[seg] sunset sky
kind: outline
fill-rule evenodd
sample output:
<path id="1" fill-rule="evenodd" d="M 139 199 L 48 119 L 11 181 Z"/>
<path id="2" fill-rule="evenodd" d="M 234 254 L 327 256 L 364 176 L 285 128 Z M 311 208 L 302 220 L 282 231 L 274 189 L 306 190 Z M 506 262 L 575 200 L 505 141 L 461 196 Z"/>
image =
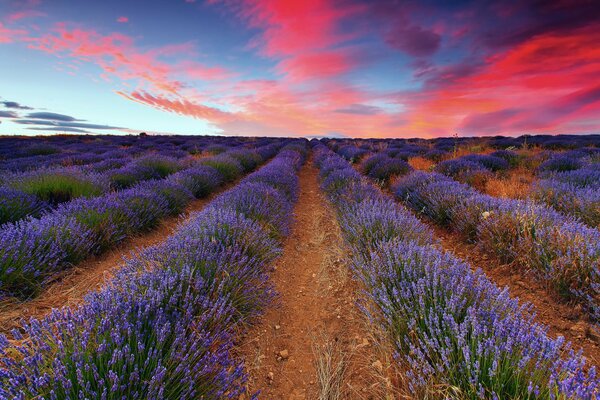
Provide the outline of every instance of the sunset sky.
<path id="1" fill-rule="evenodd" d="M 597 1 L 506 1 L 211 0 L 78 0 L 0 0 L 0 134 L 78 133 L 148 133 L 362 137 L 429 137 L 459 135 L 518 135 L 528 133 L 598 133 L 600 129 L 600 7 Z"/>

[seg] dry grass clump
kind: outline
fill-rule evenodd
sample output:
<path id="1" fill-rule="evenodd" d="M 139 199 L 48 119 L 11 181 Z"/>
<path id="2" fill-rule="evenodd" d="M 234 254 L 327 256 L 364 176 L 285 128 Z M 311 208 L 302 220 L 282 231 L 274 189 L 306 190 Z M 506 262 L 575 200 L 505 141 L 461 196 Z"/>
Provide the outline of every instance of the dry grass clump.
<path id="1" fill-rule="evenodd" d="M 517 199 L 525 199 L 529 194 L 531 185 L 534 179 L 533 173 L 531 171 L 524 169 L 518 169 L 510 172 L 508 175 L 499 177 L 492 177 L 487 180 L 483 191 L 488 194 L 497 197 Z"/>
<path id="2" fill-rule="evenodd" d="M 413 157 L 409 158 L 408 162 L 410 166 L 416 170 L 430 171 L 433 170 L 433 169 L 436 164 L 435 162 L 426 158 L 418 156 L 419 157 Z"/>

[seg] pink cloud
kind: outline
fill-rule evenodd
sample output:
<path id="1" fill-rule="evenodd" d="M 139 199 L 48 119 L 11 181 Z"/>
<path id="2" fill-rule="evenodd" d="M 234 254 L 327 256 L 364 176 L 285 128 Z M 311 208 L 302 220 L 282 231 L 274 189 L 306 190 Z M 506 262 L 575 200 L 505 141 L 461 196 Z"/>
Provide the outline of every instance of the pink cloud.
<path id="1" fill-rule="evenodd" d="M 35 10 L 30 10 L 32 9 L 28 10 L 17 11 L 10 14 L 6 17 L 6 21 L 11 22 L 15 22 L 23 19 L 30 18 L 45 16 L 46 14 L 42 12 Z"/>
<path id="2" fill-rule="evenodd" d="M 410 129 L 417 134 L 440 131 L 450 132 L 457 130 L 472 134 L 484 133 L 505 134 L 539 133 L 557 131 L 578 132 L 572 129 L 590 129 L 584 124 L 575 124 L 579 120 L 594 120 L 600 125 L 600 89 L 597 84 L 600 74 L 600 50 L 593 44 L 600 41 L 600 27 L 593 27 L 557 34 L 549 33 L 536 36 L 487 59 L 485 64 L 464 74 L 457 74 L 450 80 L 441 78 L 428 88 L 416 93 L 405 94 L 397 99 L 407 108 Z"/>
<path id="3" fill-rule="evenodd" d="M 343 31 L 342 26 L 343 22 L 364 12 L 365 7 L 361 5 L 346 4 L 342 7 L 329 0 L 292 0 L 288 1 L 272 0 L 246 0 L 239 2 L 232 0 L 210 0 L 211 4 L 224 3 L 236 11 L 239 16 L 248 22 L 251 27 L 261 29 L 262 33 L 251 42 L 252 47 L 259 48 L 260 53 L 268 57 L 281 60 L 276 68 L 277 71 L 288 75 L 295 80 L 330 76 L 346 72 L 358 64 L 348 52 L 335 48 L 358 36 L 357 32 L 348 33 Z"/>
<path id="4" fill-rule="evenodd" d="M 314 53 L 300 54 L 294 57 L 286 58 L 277 64 L 276 69 L 277 71 L 286 75 L 295 81 L 300 81 L 305 79 L 330 77 L 343 74 L 352 70 L 359 65 L 364 64 L 364 58 L 351 49 L 342 49 L 331 51 L 322 51 Z"/>
<path id="5" fill-rule="evenodd" d="M 7 27 L 0 22 L 0 43 L 11 43 L 24 36 L 27 34 L 27 31 L 22 29 L 12 29 Z"/>
<path id="6" fill-rule="evenodd" d="M 222 67 L 209 67 L 203 64 L 193 61 L 182 61 L 176 65 L 175 69 L 182 72 L 186 76 L 192 79 L 205 80 L 215 80 L 232 78 L 237 74 Z"/>
<path id="7" fill-rule="evenodd" d="M 175 113 L 181 115 L 189 116 L 194 118 L 207 120 L 213 122 L 224 122 L 231 119 L 232 115 L 219 109 L 190 101 L 186 99 L 174 98 L 168 98 L 164 96 L 156 96 L 146 92 L 140 92 L 136 91 L 129 93 L 118 91 L 117 93 L 123 97 L 130 100 L 159 109 L 163 111 Z"/>
<path id="8" fill-rule="evenodd" d="M 116 21 L 120 23 L 125 23 L 129 22 L 129 18 L 125 16 L 122 16 L 118 17 Z"/>
<path id="9" fill-rule="evenodd" d="M 78 28 L 70 28 L 65 24 L 60 23 L 56 26 L 55 30 L 40 37 L 31 39 L 30 47 L 52 54 L 65 55 L 73 59 L 95 63 L 104 71 L 104 78 L 114 76 L 122 80 L 133 80 L 143 87 L 172 94 L 178 94 L 185 86 L 180 79 L 182 74 L 188 78 L 195 79 L 213 79 L 226 76 L 225 68 L 206 66 L 200 63 L 183 60 L 179 62 L 165 62 L 162 57 L 187 56 L 195 54 L 194 44 L 190 43 L 167 45 L 146 50 L 139 49 L 132 37 L 120 33 L 102 34 L 93 30 Z"/>

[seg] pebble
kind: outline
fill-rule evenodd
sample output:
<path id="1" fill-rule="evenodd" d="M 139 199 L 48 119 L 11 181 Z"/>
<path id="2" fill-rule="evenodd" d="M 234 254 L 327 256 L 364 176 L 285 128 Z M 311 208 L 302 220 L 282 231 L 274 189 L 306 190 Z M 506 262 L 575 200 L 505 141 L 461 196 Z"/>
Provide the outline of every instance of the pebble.
<path id="1" fill-rule="evenodd" d="M 586 335 L 588 331 L 588 327 L 586 323 L 583 321 L 581 321 L 571 326 L 570 330 L 574 332 L 579 336 L 584 336 Z"/>
<path id="2" fill-rule="evenodd" d="M 289 353 L 287 349 L 283 349 L 285 350 L 282 350 L 278 353 L 279 357 L 283 360 L 287 360 L 289 357 Z"/>
<path id="3" fill-rule="evenodd" d="M 382 372 L 383 370 L 383 365 L 381 361 L 380 360 L 376 360 L 376 361 L 372 363 L 372 367 L 376 369 L 377 371 Z"/>

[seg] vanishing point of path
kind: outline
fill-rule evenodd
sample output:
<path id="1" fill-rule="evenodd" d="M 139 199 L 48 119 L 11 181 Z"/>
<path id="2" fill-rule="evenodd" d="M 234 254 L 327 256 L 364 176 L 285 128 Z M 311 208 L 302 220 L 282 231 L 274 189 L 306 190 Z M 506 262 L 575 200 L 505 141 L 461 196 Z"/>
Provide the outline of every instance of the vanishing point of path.
<path id="1" fill-rule="evenodd" d="M 347 257 L 334 213 L 329 207 L 318 185 L 318 171 L 309 159 L 299 173 L 300 193 L 295 209 L 295 220 L 291 235 L 285 240 L 283 254 L 275 264 L 271 279 L 278 294 L 277 300 L 243 339 L 240 351 L 245 360 L 247 369 L 250 376 L 248 385 L 249 393 L 260 391 L 259 399 L 335 399 L 340 398 L 371 399 L 378 383 L 375 376 L 380 363 L 374 358 L 373 345 L 356 304 L 356 299 L 360 292 L 357 283 L 350 279 L 350 272 L 345 262 Z"/>

